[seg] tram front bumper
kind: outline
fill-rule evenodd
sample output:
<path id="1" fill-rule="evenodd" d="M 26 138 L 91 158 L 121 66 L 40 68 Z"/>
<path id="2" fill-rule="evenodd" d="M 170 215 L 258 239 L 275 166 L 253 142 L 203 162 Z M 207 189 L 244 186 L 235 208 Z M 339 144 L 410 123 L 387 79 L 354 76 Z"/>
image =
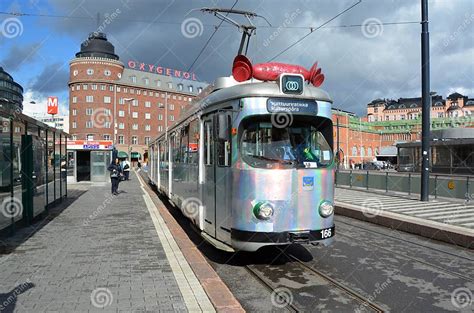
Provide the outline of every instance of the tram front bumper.
<path id="1" fill-rule="evenodd" d="M 301 243 L 305 244 L 312 243 L 321 243 L 325 245 L 328 245 L 332 243 L 335 232 L 335 226 L 331 226 L 333 227 L 317 230 L 292 231 L 276 232 L 259 232 L 247 231 L 235 229 L 231 229 L 231 233 L 232 245 L 239 249 L 239 250 L 254 251 L 263 246 L 272 245 L 282 245 L 296 243 Z"/>

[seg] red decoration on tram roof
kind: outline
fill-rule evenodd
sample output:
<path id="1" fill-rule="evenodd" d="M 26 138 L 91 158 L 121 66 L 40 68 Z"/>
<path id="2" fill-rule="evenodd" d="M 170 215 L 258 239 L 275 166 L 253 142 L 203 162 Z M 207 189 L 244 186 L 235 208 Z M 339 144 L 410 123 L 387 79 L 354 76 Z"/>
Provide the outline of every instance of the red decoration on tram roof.
<path id="1" fill-rule="evenodd" d="M 277 80 L 282 73 L 302 74 L 305 79 L 316 87 L 321 86 L 324 81 L 325 77 L 321 72 L 321 68 L 318 68 L 318 62 L 314 63 L 309 71 L 302 66 L 282 63 L 275 62 L 263 63 L 252 65 L 249 59 L 243 55 L 237 55 L 233 63 L 232 74 L 235 80 L 240 82 L 248 80 L 252 77 L 264 81 L 272 81 Z"/>

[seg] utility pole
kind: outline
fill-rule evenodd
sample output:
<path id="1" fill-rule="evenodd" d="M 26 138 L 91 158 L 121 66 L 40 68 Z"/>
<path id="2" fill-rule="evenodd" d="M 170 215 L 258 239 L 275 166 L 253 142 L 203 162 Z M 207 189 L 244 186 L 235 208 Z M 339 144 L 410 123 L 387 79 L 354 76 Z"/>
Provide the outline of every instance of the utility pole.
<path id="1" fill-rule="evenodd" d="M 430 66 L 429 43 L 428 14 L 428 0 L 421 0 L 421 16 L 422 20 L 421 23 L 422 27 L 421 40 L 422 86 L 422 142 L 421 146 L 422 154 L 421 179 L 421 188 L 420 193 L 421 197 L 420 201 L 429 201 L 429 179 L 430 169 L 429 171 L 431 153 L 430 148 L 430 122 L 431 106 L 430 83 Z"/>
<path id="2" fill-rule="evenodd" d="M 339 124 L 339 108 L 337 111 L 336 123 L 337 125 L 337 130 L 336 134 L 337 138 L 337 158 L 338 156 L 337 165 L 337 170 L 341 169 L 340 168 L 340 144 L 339 129 L 340 125 Z"/>

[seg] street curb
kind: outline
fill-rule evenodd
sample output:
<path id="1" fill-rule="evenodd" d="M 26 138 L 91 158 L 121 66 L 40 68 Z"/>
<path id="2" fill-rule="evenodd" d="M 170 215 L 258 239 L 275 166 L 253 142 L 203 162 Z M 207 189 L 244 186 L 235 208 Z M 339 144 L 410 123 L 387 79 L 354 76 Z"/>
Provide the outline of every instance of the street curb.
<path id="1" fill-rule="evenodd" d="M 464 247 L 470 249 L 474 249 L 474 231 L 469 229 L 437 222 L 424 220 L 414 217 L 384 211 L 380 212 L 375 216 L 366 216 L 360 207 L 336 201 L 335 204 L 335 214 L 349 217 L 379 225 L 436 240 Z"/>
<path id="2" fill-rule="evenodd" d="M 184 231 L 176 221 L 149 185 L 146 185 L 147 191 L 153 202 L 158 209 L 161 216 L 165 222 L 175 241 L 203 288 L 217 312 L 245 312 L 241 305 L 215 271 L 208 263 L 200 251 L 188 237 Z"/>

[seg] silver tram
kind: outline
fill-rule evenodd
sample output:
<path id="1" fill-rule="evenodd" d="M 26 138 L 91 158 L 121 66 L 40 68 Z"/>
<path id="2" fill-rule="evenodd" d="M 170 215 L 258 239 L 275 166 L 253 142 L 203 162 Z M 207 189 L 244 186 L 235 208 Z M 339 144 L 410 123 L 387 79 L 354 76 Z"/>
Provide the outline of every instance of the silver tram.
<path id="1" fill-rule="evenodd" d="M 333 130 L 331 116 L 331 97 L 320 88 L 304 84 L 296 75 L 282 74 L 278 80 L 264 82 L 251 79 L 240 83 L 230 77 L 221 78 L 204 90 L 191 109 L 178 121 L 149 145 L 149 162 L 148 173 L 150 182 L 189 218 L 205 239 L 218 248 L 227 251 L 255 251 L 264 246 L 297 243 L 328 244 L 332 243 L 335 230 L 333 215 L 334 181 Z M 296 81 L 299 85 L 293 84 L 282 86 L 283 81 Z"/>

